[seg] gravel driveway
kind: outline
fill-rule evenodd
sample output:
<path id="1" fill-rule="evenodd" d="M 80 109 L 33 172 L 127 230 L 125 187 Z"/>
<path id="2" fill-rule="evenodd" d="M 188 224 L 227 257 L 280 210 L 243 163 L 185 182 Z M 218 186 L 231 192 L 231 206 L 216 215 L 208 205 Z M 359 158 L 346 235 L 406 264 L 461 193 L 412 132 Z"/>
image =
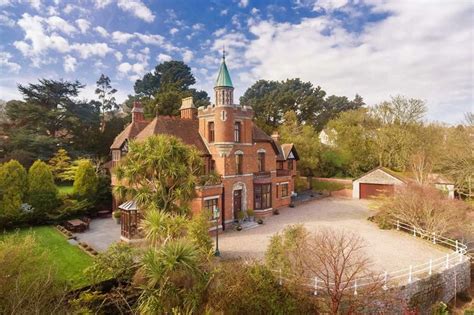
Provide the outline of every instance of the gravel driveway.
<path id="1" fill-rule="evenodd" d="M 280 209 L 280 215 L 267 218 L 265 224 L 253 229 L 238 231 L 227 231 L 219 236 L 219 242 L 221 254 L 223 259 L 242 258 L 256 258 L 261 259 L 272 235 L 277 232 L 282 230 L 285 226 L 302 222 L 309 231 L 315 231 L 323 227 L 348 230 L 358 234 L 366 241 L 366 253 L 372 259 L 374 271 L 392 271 L 427 262 L 431 258 L 443 257 L 449 250 L 433 245 L 426 241 L 414 237 L 406 233 L 393 230 L 381 230 L 373 223 L 366 219 L 372 214 L 368 207 L 369 203 L 366 201 L 347 199 L 326 198 L 319 200 L 313 201 L 300 205 L 295 208 Z"/>

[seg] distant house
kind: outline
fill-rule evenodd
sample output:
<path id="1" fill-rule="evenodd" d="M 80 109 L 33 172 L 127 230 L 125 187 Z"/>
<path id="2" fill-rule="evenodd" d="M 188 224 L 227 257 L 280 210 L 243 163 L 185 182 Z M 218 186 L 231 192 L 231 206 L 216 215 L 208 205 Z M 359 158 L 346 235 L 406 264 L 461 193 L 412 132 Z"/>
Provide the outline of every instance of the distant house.
<path id="1" fill-rule="evenodd" d="M 413 174 L 396 172 L 384 167 L 378 167 L 353 180 L 353 199 L 368 199 L 383 195 L 393 195 L 397 188 L 399 187 L 415 181 Z M 447 193 L 449 199 L 454 199 L 454 183 L 438 174 L 429 174 L 427 179 L 429 184 Z"/>
<path id="2" fill-rule="evenodd" d="M 319 135 L 319 139 L 322 144 L 329 146 L 335 146 L 334 140 L 331 139 L 329 135 L 330 133 L 335 134 L 336 132 L 336 131 L 332 129 L 330 130 L 325 129 L 321 131 Z"/>

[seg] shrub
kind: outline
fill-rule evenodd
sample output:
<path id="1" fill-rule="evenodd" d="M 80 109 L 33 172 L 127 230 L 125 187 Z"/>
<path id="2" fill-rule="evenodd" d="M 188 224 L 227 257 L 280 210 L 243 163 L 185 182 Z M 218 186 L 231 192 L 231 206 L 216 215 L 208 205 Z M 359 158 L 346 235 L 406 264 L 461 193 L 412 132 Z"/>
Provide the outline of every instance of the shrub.
<path id="1" fill-rule="evenodd" d="M 64 149 L 59 149 L 49 161 L 48 164 L 51 166 L 52 172 L 56 180 L 63 181 L 73 180 L 75 178 L 70 178 L 67 174 L 67 170 L 70 168 L 71 164 L 71 159 L 68 154 L 68 152 Z"/>
<path id="2" fill-rule="evenodd" d="M 34 209 L 33 216 L 35 220 L 42 220 L 47 212 L 51 213 L 58 205 L 58 191 L 55 185 L 52 173 L 49 167 L 44 162 L 37 160 L 30 168 L 28 174 L 28 198 L 29 202 Z"/>
<path id="3" fill-rule="evenodd" d="M 381 198 L 378 205 L 380 211 L 377 215 L 377 221 L 383 222 L 386 218 L 399 219 L 419 229 L 423 229 L 431 233 L 435 233 L 441 235 L 461 229 L 466 221 L 466 214 L 471 208 L 469 205 L 461 201 L 447 199 L 442 192 L 430 186 L 423 186 L 415 184 L 411 184 L 397 190 L 393 196 Z"/>
<path id="4" fill-rule="evenodd" d="M 106 251 L 97 255 L 92 266 L 88 267 L 85 271 L 86 276 L 95 284 L 108 279 L 115 279 L 121 282 L 126 282 L 131 281 L 132 278 L 137 269 L 137 265 L 134 260 L 136 252 L 130 245 L 123 243 L 115 243 Z M 95 250 L 91 249 L 91 253 L 95 253 Z"/>
<path id="5" fill-rule="evenodd" d="M 297 290 L 293 290 L 284 286 L 280 286 L 278 281 L 270 270 L 263 265 L 254 262 L 247 264 L 241 261 L 222 263 L 215 272 L 214 278 L 209 288 L 209 303 L 208 307 L 217 313 L 230 314 L 312 314 L 317 313 L 315 308 L 309 300 L 303 295 L 299 295 Z"/>
<path id="6" fill-rule="evenodd" d="M 308 187 L 308 183 L 307 178 L 298 176 L 295 179 L 295 191 L 297 192 L 301 192 L 306 190 L 310 187 Z"/>
<path id="7" fill-rule="evenodd" d="M 28 185 L 27 184 L 27 173 L 23 166 L 17 160 L 12 160 L 1 165 L 0 166 L 0 226 L 5 226 L 14 224 L 20 221 L 22 217 L 21 206 L 26 197 Z"/>
<path id="8" fill-rule="evenodd" d="M 45 252 L 41 250 L 34 236 L 30 234 L 25 237 L 17 234 L 4 237 L 0 241 L 0 314 L 62 314 L 69 313 L 62 306 L 61 300 L 65 299 L 65 284 L 58 280 L 56 270 L 51 264 Z"/>
<path id="9" fill-rule="evenodd" d="M 197 248 L 206 254 L 210 253 L 213 247 L 213 242 L 209 234 L 210 223 L 209 219 L 211 216 L 209 211 L 204 210 L 198 214 L 193 216 L 188 225 L 188 236 Z"/>
<path id="10" fill-rule="evenodd" d="M 120 218 L 122 214 L 120 210 L 117 210 L 113 212 L 113 217 L 118 219 L 119 218 Z"/>
<path id="11" fill-rule="evenodd" d="M 83 199 L 93 200 L 97 192 L 98 184 L 98 178 L 93 166 L 90 160 L 80 160 L 75 176 L 73 188 L 73 192 L 78 198 Z"/>

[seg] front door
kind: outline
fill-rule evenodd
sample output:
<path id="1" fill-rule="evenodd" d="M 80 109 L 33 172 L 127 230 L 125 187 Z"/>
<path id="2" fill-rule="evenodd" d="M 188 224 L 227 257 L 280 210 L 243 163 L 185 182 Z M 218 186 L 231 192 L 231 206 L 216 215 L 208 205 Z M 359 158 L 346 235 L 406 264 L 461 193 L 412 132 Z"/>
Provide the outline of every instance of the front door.
<path id="1" fill-rule="evenodd" d="M 234 219 L 238 219 L 238 214 L 241 210 L 242 212 L 242 190 L 240 189 L 238 190 L 234 190 L 234 194 L 233 197 L 234 203 L 233 207 L 234 211 Z"/>

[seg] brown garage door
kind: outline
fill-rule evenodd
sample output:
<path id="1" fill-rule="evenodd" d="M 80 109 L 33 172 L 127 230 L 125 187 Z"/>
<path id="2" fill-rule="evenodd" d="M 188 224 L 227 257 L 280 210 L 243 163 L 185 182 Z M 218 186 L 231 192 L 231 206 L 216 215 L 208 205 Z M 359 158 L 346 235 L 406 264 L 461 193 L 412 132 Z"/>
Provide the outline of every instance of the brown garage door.
<path id="1" fill-rule="evenodd" d="M 360 198 L 363 199 L 373 198 L 382 195 L 392 195 L 394 191 L 394 185 L 386 184 L 374 184 L 360 183 Z"/>

